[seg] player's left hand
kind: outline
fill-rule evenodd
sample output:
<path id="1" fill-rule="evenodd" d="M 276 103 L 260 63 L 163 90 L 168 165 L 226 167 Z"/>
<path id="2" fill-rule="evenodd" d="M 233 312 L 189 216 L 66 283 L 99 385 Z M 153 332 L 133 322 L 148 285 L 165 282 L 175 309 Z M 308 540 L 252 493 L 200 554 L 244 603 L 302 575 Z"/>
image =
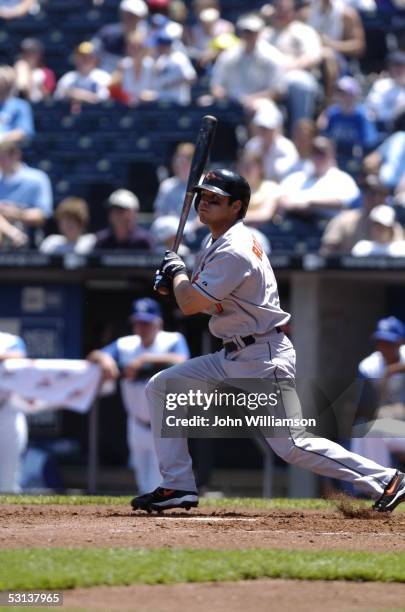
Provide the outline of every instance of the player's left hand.
<path id="1" fill-rule="evenodd" d="M 172 281 L 177 274 L 181 272 L 186 272 L 186 266 L 183 260 L 178 254 L 171 250 L 167 250 L 158 271 L 162 276 L 168 278 Z"/>

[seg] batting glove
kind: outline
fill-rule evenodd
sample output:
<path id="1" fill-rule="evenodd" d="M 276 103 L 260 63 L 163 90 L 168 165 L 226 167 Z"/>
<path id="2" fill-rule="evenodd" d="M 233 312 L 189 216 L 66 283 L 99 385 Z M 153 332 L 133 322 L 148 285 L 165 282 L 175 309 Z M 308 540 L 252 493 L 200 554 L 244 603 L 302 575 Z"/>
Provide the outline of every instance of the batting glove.
<path id="1" fill-rule="evenodd" d="M 157 272 L 164 277 L 168 278 L 172 281 L 177 274 L 181 272 L 186 272 L 186 266 L 184 262 L 178 254 L 171 250 L 167 250 L 160 266 Z"/>
<path id="2" fill-rule="evenodd" d="M 154 284 L 154 291 L 155 291 L 164 295 L 170 295 L 172 288 L 172 279 L 168 276 L 161 273 L 159 268 L 155 273 Z"/>

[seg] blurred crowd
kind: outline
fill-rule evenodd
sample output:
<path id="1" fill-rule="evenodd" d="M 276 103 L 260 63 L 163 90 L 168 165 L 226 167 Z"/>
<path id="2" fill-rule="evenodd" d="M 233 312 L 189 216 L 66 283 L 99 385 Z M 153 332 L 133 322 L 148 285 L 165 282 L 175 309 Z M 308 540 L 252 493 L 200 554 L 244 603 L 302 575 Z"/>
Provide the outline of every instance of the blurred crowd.
<path id="1" fill-rule="evenodd" d="M 171 245 L 177 227 L 194 147 L 190 142 L 179 142 L 174 152 L 169 173 L 155 195 L 153 218 L 145 219 L 142 201 L 124 185 L 106 198 L 105 227 L 88 234 L 92 214 L 86 201 L 71 192 L 62 201 L 54 202 L 53 187 L 47 173 L 24 163 L 24 145 L 36 138 L 31 106 L 50 98 L 69 103 L 71 112 L 78 114 L 85 105 L 95 105 L 112 99 L 140 113 L 145 104 L 159 101 L 186 106 L 192 101 L 204 108 L 225 99 L 242 104 L 245 120 L 233 158 L 222 161 L 245 176 L 252 187 L 252 201 L 245 219 L 269 253 L 272 249 L 272 229 L 289 222 L 323 231 L 319 249 L 323 255 L 343 254 L 405 256 L 404 218 L 405 194 L 405 51 L 401 32 L 391 32 L 387 52 L 378 71 L 363 69 L 368 50 L 363 18 L 388 9 L 403 16 L 403 3 L 399 0 L 383 3 L 372 0 L 274 0 L 250 12 L 241 13 L 234 22 L 223 18 L 219 0 L 193 0 L 192 4 L 177 0 L 121 0 L 117 6 L 117 23 L 108 24 L 72 49 L 72 70 L 57 76 L 41 39 L 23 38 L 14 65 L 0 65 L 0 248 L 39 248 L 43 253 L 59 254 L 73 251 L 82 255 L 98 249 L 163 249 Z M 0 0 L 0 20 L 13 20 L 47 8 L 35 0 Z M 205 231 L 193 210 L 186 228 L 183 255 L 198 247 Z M 199 83 L 204 85 L 198 97 L 192 95 Z M 92 1 L 102 10 L 103 0 Z"/>

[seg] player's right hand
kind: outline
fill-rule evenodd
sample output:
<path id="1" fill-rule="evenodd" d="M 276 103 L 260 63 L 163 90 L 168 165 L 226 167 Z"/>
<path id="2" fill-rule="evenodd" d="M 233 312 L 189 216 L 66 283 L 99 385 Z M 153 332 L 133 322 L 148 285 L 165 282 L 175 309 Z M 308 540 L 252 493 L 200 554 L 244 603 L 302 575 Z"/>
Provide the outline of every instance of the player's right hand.
<path id="1" fill-rule="evenodd" d="M 118 367 L 116 363 L 112 358 L 110 359 L 107 358 L 102 360 L 99 364 L 102 370 L 103 380 L 116 380 L 120 377 L 120 372 Z"/>

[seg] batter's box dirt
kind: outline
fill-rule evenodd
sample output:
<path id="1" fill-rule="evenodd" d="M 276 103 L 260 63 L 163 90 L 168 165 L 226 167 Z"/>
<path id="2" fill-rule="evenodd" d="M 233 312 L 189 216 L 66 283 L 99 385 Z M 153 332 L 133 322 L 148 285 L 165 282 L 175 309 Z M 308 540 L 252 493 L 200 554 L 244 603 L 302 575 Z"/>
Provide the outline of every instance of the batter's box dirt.
<path id="1" fill-rule="evenodd" d="M 70 505 L 22 506 L 2 504 L 0 508 L 0 548 L 55 547 L 110 547 L 159 548 L 163 547 L 227 549 L 232 548 L 265 548 L 391 551 L 405 551 L 405 512 L 378 516 L 378 520 L 370 520 L 366 517 L 345 518 L 340 511 L 314 510 L 291 511 L 287 510 L 254 510 L 237 506 L 234 511 L 204 508 L 186 512 L 171 511 L 161 515 L 148 515 L 142 512 L 134 513 L 122 506 L 74 506 Z"/>

